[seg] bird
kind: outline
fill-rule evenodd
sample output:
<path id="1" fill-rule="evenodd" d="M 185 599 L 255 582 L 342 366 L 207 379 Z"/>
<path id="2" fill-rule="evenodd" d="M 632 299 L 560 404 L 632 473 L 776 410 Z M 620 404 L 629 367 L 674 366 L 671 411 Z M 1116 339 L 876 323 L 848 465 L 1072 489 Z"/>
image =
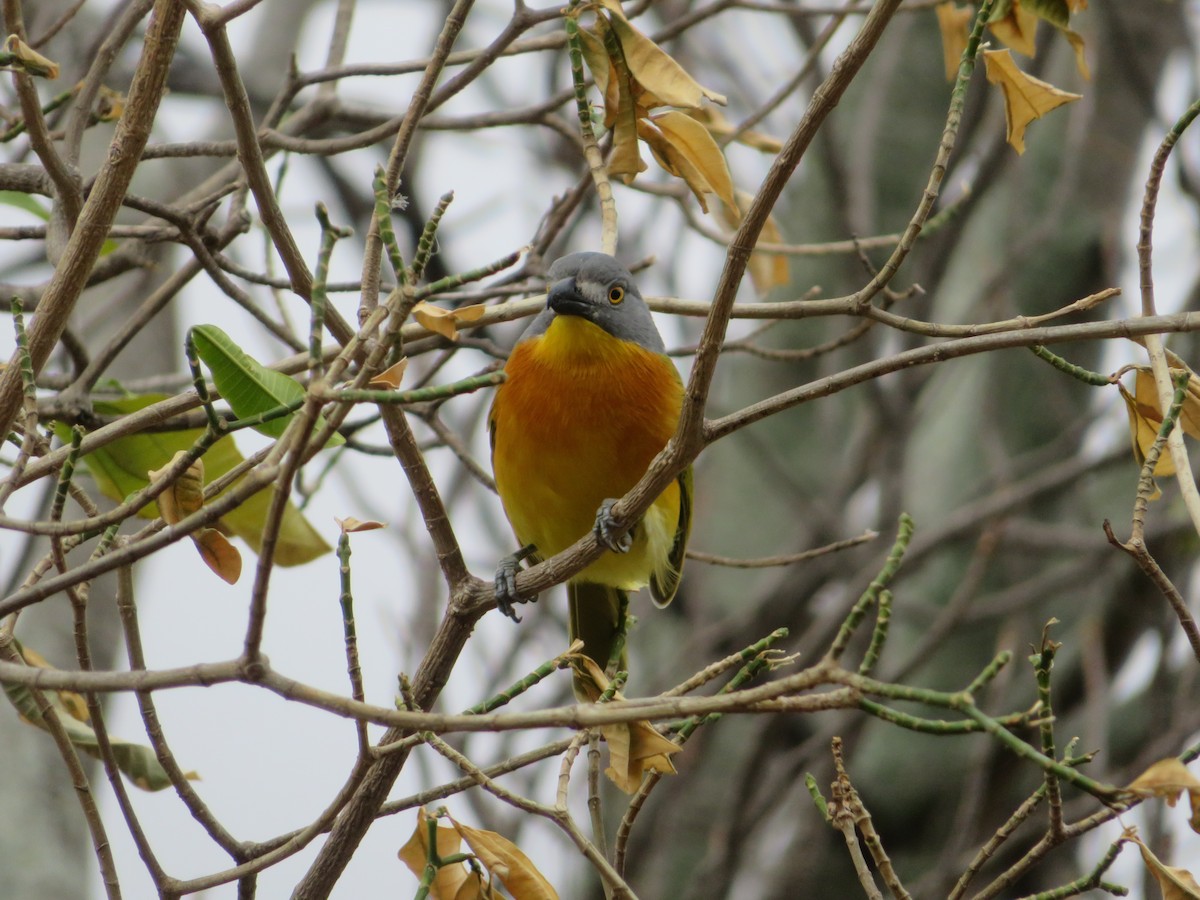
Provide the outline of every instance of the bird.
<path id="1" fill-rule="evenodd" d="M 690 465 L 675 478 L 625 534 L 616 530 L 610 507 L 638 482 L 677 429 L 683 398 L 683 383 L 630 272 L 610 255 L 582 251 L 562 257 L 549 266 L 547 303 L 514 345 L 505 366 L 506 379 L 496 390 L 488 419 L 495 484 L 507 518 L 522 549 L 502 561 L 496 576 L 497 607 L 517 622 L 515 577 L 523 558 L 538 562 L 564 550 L 592 531 L 606 551 L 567 582 L 570 638 L 583 640 L 583 651 L 604 670 L 612 663 L 625 670 L 624 632 L 628 593 L 648 586 L 653 602 L 662 608 L 672 601 L 679 586 L 692 519 L 693 475 Z M 578 674 L 575 693 L 585 697 Z"/>

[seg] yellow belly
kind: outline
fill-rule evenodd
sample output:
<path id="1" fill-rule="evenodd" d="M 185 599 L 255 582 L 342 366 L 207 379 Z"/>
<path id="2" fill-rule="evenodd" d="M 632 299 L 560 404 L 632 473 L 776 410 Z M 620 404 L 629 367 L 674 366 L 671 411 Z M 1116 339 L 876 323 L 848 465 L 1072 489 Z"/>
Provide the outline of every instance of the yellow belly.
<path id="1" fill-rule="evenodd" d="M 494 473 L 501 500 L 519 542 L 535 544 L 542 559 L 566 549 L 593 528 L 597 511 L 604 499 L 619 498 L 634 486 L 674 431 L 679 415 L 683 387 L 669 358 L 616 339 L 579 317 L 559 316 L 545 335 L 520 342 L 509 359 L 507 382 L 498 389 L 491 415 Z M 679 522 L 679 486 L 672 481 L 634 528 L 632 549 L 625 555 L 606 552 L 574 579 L 633 591 L 646 585 L 654 571 L 664 571 Z"/>

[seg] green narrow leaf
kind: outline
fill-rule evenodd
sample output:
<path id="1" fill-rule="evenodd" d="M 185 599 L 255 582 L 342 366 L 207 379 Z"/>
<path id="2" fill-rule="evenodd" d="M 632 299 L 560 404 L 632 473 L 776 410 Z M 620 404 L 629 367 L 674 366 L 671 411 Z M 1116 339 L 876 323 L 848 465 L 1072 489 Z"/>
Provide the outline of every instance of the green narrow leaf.
<path id="1" fill-rule="evenodd" d="M 0 192 L 0 204 L 23 210 L 30 213 L 43 221 L 49 221 L 49 213 L 32 195 L 22 192 L 5 190 Z"/>
<path id="2" fill-rule="evenodd" d="M 1057 27 L 1065 29 L 1069 26 L 1069 9 L 1066 0 L 1022 0 L 1021 7 L 1033 12 L 1039 17 L 1049 22 Z"/>
<path id="3" fill-rule="evenodd" d="M 82 460 L 102 494 L 118 502 L 149 483 L 148 473 L 169 463 L 176 453 L 190 449 L 204 432 L 198 428 L 174 432 L 162 432 L 131 435 L 86 454 Z M 329 552 L 331 547 L 289 500 L 282 520 L 275 559 L 282 566 L 300 565 Z M 250 497 L 240 506 L 223 517 L 220 522 L 257 552 L 261 549 L 263 527 L 274 488 L 267 488 Z M 245 460 L 231 436 L 226 436 L 214 444 L 204 456 L 206 479 L 212 482 Z M 139 395 L 112 401 L 96 401 L 94 407 L 98 414 L 111 416 L 126 415 L 165 399 L 168 395 Z M 159 516 L 156 504 L 150 503 L 137 514 L 145 519 Z M 55 423 L 56 434 L 64 441 L 70 440 L 70 428 L 62 423 Z"/>
<path id="4" fill-rule="evenodd" d="M 118 502 L 149 483 L 148 472 L 161 467 L 172 459 L 177 452 L 189 450 L 202 434 L 203 430 L 193 429 L 176 432 L 137 433 L 117 440 L 84 456 L 83 462 L 103 495 Z M 164 393 L 129 397 L 111 401 L 96 401 L 93 406 L 97 414 L 110 416 L 127 415 L 168 398 Z M 70 441 L 70 427 L 63 423 L 55 421 L 54 428 L 59 440 Z M 157 504 L 151 503 L 137 512 L 140 517 L 153 519 L 159 515 Z M 217 477 L 209 470 L 209 479 Z"/>
<path id="5" fill-rule="evenodd" d="M 137 786 L 148 791 L 157 791 L 171 786 L 170 780 L 151 747 L 111 738 L 110 743 L 118 768 Z M 53 708 L 71 744 L 77 749 L 99 759 L 99 743 L 93 728 L 77 716 L 87 714 L 81 707 L 82 698 L 70 693 L 73 703 L 67 704 L 59 691 L 43 690 L 43 695 Z M 47 730 L 42 714 L 29 688 L 24 685 L 5 683 L 4 693 L 23 719 L 36 727 Z M 32 654 L 26 658 L 36 665 L 41 655 Z M 189 771 L 187 778 L 196 780 L 199 776 Z M 42 660 L 39 667 L 52 668 Z M 28 652 L 18 644 L 23 656 Z"/>
<path id="6" fill-rule="evenodd" d="M 49 221 L 50 214 L 31 194 L 15 191 L 0 191 L 0 205 L 4 205 L 27 211 L 43 221 Z M 110 238 L 103 243 L 100 253 L 101 257 L 111 254 L 120 246 L 118 242 Z"/>
<path id="7" fill-rule="evenodd" d="M 287 567 L 304 564 L 331 551 L 331 547 L 297 507 L 289 500 L 286 506 L 281 523 L 274 557 L 276 564 Z M 257 553 L 261 550 L 263 529 L 275 488 L 270 487 L 251 496 L 241 506 L 222 517 L 220 522 L 245 542 Z M 230 436 L 219 440 L 204 456 L 206 476 L 210 483 L 245 460 Z"/>
<path id="8" fill-rule="evenodd" d="M 247 354 L 221 329 L 212 325 L 202 325 L 191 328 L 191 335 L 198 355 L 210 371 L 217 389 L 238 418 L 249 418 L 299 401 L 304 395 L 304 388 L 299 382 L 287 375 L 267 368 Z M 292 419 L 289 415 L 255 426 L 255 430 L 270 437 L 280 437 Z M 326 444 L 326 448 L 343 445 L 345 440 L 335 433 Z M 318 417 L 317 430 L 324 426 L 324 417 Z"/>

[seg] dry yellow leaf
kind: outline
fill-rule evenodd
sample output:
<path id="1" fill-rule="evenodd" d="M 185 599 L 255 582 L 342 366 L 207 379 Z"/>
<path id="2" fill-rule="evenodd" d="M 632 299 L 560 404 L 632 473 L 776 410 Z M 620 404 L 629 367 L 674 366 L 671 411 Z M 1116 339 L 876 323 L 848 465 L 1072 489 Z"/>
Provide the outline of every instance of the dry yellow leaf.
<path id="1" fill-rule="evenodd" d="M 169 486 L 156 498 L 163 521 L 172 526 L 203 507 L 204 467 L 202 459 L 197 459 Z M 210 569 L 229 584 L 234 584 L 239 580 L 242 568 L 242 556 L 219 529 L 210 527 L 201 529 L 190 536 L 202 559 Z M 148 472 L 149 480 L 154 481 L 171 468 L 181 456 L 186 456 L 186 451 L 177 451 L 166 466 Z"/>
<path id="2" fill-rule="evenodd" d="M 727 137 L 734 134 L 736 128 L 715 106 L 702 106 L 698 108 L 686 110 L 687 114 L 700 122 L 716 137 Z M 746 129 L 733 140 L 750 148 L 773 154 L 777 153 L 783 148 L 783 143 L 774 137 L 752 129 Z"/>
<path id="3" fill-rule="evenodd" d="M 670 174 L 683 180 L 696 197 L 703 212 L 709 212 L 705 195 L 712 192 L 712 187 L 704 176 L 692 163 L 688 158 L 674 147 L 666 136 L 651 124 L 652 119 L 638 119 L 637 124 L 637 134 L 649 147 L 653 156 L 662 168 Z"/>
<path id="4" fill-rule="evenodd" d="M 1158 761 L 1153 764 L 1128 786 L 1126 790 L 1144 796 L 1155 796 L 1164 798 L 1171 807 L 1175 806 L 1181 792 L 1185 790 L 1191 791 L 1200 789 L 1200 782 L 1176 756 Z"/>
<path id="5" fill-rule="evenodd" d="M 958 7 L 950 0 L 935 6 L 942 43 L 945 72 L 948 81 L 954 81 L 957 75 L 962 56 L 968 42 L 971 25 L 974 15 L 970 7 Z"/>
<path id="6" fill-rule="evenodd" d="M 453 311 L 432 305 L 422 300 L 413 307 L 413 317 L 429 331 L 439 334 L 450 340 L 457 340 L 457 330 L 453 318 Z"/>
<path id="7" fill-rule="evenodd" d="M 1130 828 L 1123 833 L 1122 838 L 1138 846 L 1147 869 L 1158 883 L 1163 895 L 1163 900 L 1200 900 L 1200 885 L 1187 869 L 1167 866 L 1137 837 L 1135 829 Z"/>
<path id="8" fill-rule="evenodd" d="M 999 86 L 1004 93 L 1008 142 L 1020 153 L 1025 153 L 1024 133 L 1030 123 L 1063 104 L 1080 99 L 1080 95 L 1062 91 L 1045 82 L 1023 73 L 1013 61 L 1009 50 L 983 52 L 987 81 Z"/>
<path id="9" fill-rule="evenodd" d="M 722 154 L 709 133 L 698 136 L 703 127 L 691 128 L 686 124 L 670 123 L 661 130 L 647 122 L 648 110 L 666 105 L 697 111 L 705 98 L 724 105 L 725 97 L 700 85 L 668 54 L 626 20 L 619 0 L 590 0 L 581 8 L 596 13 L 595 28 L 579 30 L 584 59 L 604 99 L 604 124 L 611 134 L 612 146 L 607 162 L 608 174 L 629 185 L 647 166 L 640 157 L 639 136 L 650 144 L 652 152 L 667 171 L 685 180 L 707 212 L 705 193 L 724 194 L 729 173 Z"/>
<path id="10" fill-rule="evenodd" d="M 1175 806 L 1182 791 L 1188 792 L 1191 813 L 1189 824 L 1193 831 L 1200 833 L 1200 782 L 1178 758 L 1172 757 L 1155 763 L 1128 786 L 1127 790 L 1140 795 L 1163 797 L 1171 808 Z"/>
<path id="11" fill-rule="evenodd" d="M 1134 455 L 1139 466 L 1144 465 L 1146 455 L 1156 438 L 1162 423 L 1163 415 L 1151 369 L 1147 366 L 1136 366 L 1135 371 L 1135 387 L 1132 396 L 1122 385 L 1117 384 L 1126 406 Z M 1200 439 L 1200 380 L 1193 372 L 1189 377 L 1187 391 L 1179 418 L 1179 423 L 1185 433 Z M 1157 476 L 1169 476 L 1176 472 L 1172 456 L 1164 451 L 1160 455 L 1153 474 Z M 1168 370 L 1173 381 L 1183 372 L 1182 368 L 1173 367 Z M 1161 495 L 1157 488 L 1150 499 L 1156 499 Z"/>
<path id="12" fill-rule="evenodd" d="M 606 16 L 597 14 L 593 30 L 580 29 L 585 60 L 603 97 L 604 116 L 603 123 L 606 129 L 612 130 L 622 104 L 622 89 L 627 97 L 633 97 L 632 87 L 628 82 L 628 72 L 623 59 L 619 60 L 622 68 L 618 70 L 617 63 L 609 54 L 609 41 L 619 47 L 619 42 L 611 32 Z M 622 77 L 623 70 L 626 77 Z"/>
<path id="13" fill-rule="evenodd" d="M 347 534 L 380 529 L 386 527 L 385 523 L 372 520 L 359 520 L 355 517 L 337 518 L 334 518 L 342 532 Z"/>
<path id="14" fill-rule="evenodd" d="M 454 896 L 454 900 L 501 900 L 492 888 L 490 883 L 485 881 L 481 873 L 477 871 L 471 871 L 462 885 Z"/>
<path id="15" fill-rule="evenodd" d="M 1085 58 L 1083 37 L 1069 27 L 1070 15 L 1079 9 L 1086 8 L 1085 0 L 1076 0 L 1075 4 L 1042 0 L 1001 0 L 994 8 L 989 26 L 997 37 L 1012 49 L 1031 57 L 1035 54 L 1035 37 L 1038 19 L 1044 20 L 1054 27 L 1067 41 L 1074 51 L 1078 70 L 1085 80 L 1090 80 L 1090 71 Z"/>
<path id="16" fill-rule="evenodd" d="M 106 86 L 101 85 L 95 108 L 95 114 L 98 120 L 104 122 L 114 122 L 120 119 L 124 112 L 126 103 L 126 96 Z"/>
<path id="17" fill-rule="evenodd" d="M 610 765 L 606 768 L 605 773 L 619 789 L 628 794 L 632 794 L 637 791 L 646 773 L 653 771 L 664 775 L 677 773 L 670 756 L 682 748 L 658 732 L 649 721 L 638 721 L 624 725 L 605 726 L 601 729 L 609 746 Z"/>
<path id="18" fill-rule="evenodd" d="M 90 717 L 85 698 L 80 694 L 66 689 L 53 692 L 45 692 L 52 698 L 56 695 L 61 704 L 58 709 L 65 712 L 77 721 L 85 723 L 90 722 Z M 18 644 L 17 648 L 22 657 L 29 666 L 49 670 L 56 669 L 40 653 L 23 644 Z M 26 719 L 27 724 L 35 724 L 39 727 L 43 727 L 42 722 L 31 723 Z"/>
<path id="19" fill-rule="evenodd" d="M 710 132 L 703 124 L 684 112 L 669 111 L 649 118 L 649 122 L 661 133 L 669 150 L 670 158 L 681 159 L 701 177 L 709 192 L 715 193 L 723 202 L 734 203 L 734 188 L 731 175 L 723 153 Z M 707 205 L 703 197 L 703 190 L 697 190 L 697 184 L 684 177 L 707 213 Z"/>
<path id="20" fill-rule="evenodd" d="M 157 501 L 162 518 L 169 525 L 174 525 L 187 516 L 199 510 L 203 504 L 204 468 L 202 459 L 198 458 L 160 494 Z M 158 469 L 148 471 L 149 480 L 154 481 L 176 464 L 179 458 L 188 455 L 182 450 L 175 453 L 170 462 Z"/>
<path id="21" fill-rule="evenodd" d="M 664 775 L 677 773 L 670 756 L 680 751 L 681 747 L 657 731 L 648 720 L 599 726 L 608 746 L 610 765 L 604 772 L 618 788 L 628 794 L 635 793 L 647 772 L 654 771 Z M 572 655 L 573 668 L 581 675 L 578 684 L 594 703 L 608 688 L 610 681 L 594 660 L 582 654 Z M 613 699 L 625 699 L 617 691 Z"/>
<path id="22" fill-rule="evenodd" d="M 786 286 L 790 281 L 788 257 L 782 254 L 756 251 L 751 256 L 749 263 L 749 271 L 757 292 L 762 296 L 775 287 Z M 759 241 L 769 243 L 783 243 L 783 236 L 775 219 L 772 214 L 766 220 L 760 232 Z"/>
<path id="23" fill-rule="evenodd" d="M 454 310 L 454 318 L 456 322 L 461 325 L 470 324 L 476 322 L 483 317 L 487 308 L 482 304 L 473 304 L 471 305 L 459 307 Z"/>
<path id="24" fill-rule="evenodd" d="M 16 58 L 15 66 L 31 75 L 47 78 L 51 80 L 58 78 L 60 69 L 57 63 L 40 54 L 14 34 L 10 34 L 5 42 L 5 50 Z"/>
<path id="25" fill-rule="evenodd" d="M 515 900 L 559 900 L 555 890 L 525 854 L 513 843 L 495 832 L 467 827 L 451 818 L 454 829 L 492 876 L 500 881 Z"/>
<path id="26" fill-rule="evenodd" d="M 748 265 L 748 271 L 757 294 L 761 296 L 769 292 L 772 288 L 787 285 L 790 281 L 788 258 L 783 254 L 755 251 L 751 255 Z M 736 193 L 737 206 L 723 204 L 720 211 L 722 219 L 730 229 L 736 229 L 742 220 L 743 210 L 747 208 L 752 199 L 750 195 L 740 191 Z M 768 216 L 758 238 L 758 242 L 775 243 L 783 243 L 783 238 L 777 223 L 773 216 Z"/>
<path id="27" fill-rule="evenodd" d="M 398 852 L 398 857 L 419 880 L 422 876 L 429 859 L 428 822 L 430 818 L 423 808 L 419 808 L 416 828 L 406 843 Z M 439 867 L 428 895 L 434 900 L 458 900 L 459 889 L 468 881 L 468 871 L 462 863 Z M 459 853 L 461 849 L 461 838 L 454 828 L 438 826 L 436 830 L 436 844 L 438 857 L 446 857 Z"/>
<path id="28" fill-rule="evenodd" d="M 1077 69 L 1085 80 L 1090 80 L 1090 69 L 1086 61 L 1085 52 L 1084 40 L 1082 36 L 1073 30 L 1066 28 L 1059 28 L 1060 32 L 1068 42 L 1073 49 L 1076 59 Z"/>
<path id="29" fill-rule="evenodd" d="M 654 103 L 642 102 L 646 108 L 662 105 L 689 108 L 699 107 L 704 97 L 723 106 L 727 102 L 724 96 L 701 86 L 668 54 L 632 25 L 626 18 L 618 0 L 601 0 L 603 8 L 610 12 L 609 23 L 620 42 L 625 61 L 634 80 L 659 102 Z"/>
<path id="30" fill-rule="evenodd" d="M 1154 414 L 1157 409 L 1146 409 L 1119 383 L 1118 388 L 1126 407 L 1134 456 L 1139 468 L 1145 464 L 1146 454 L 1154 442 L 1161 422 L 1161 415 L 1158 422 L 1151 421 L 1147 416 L 1147 412 Z M 1170 454 L 1162 452 L 1152 474 L 1156 477 L 1169 476 L 1176 472 Z M 1157 499 L 1161 493 L 1157 488 L 1150 499 Z"/>
<path id="31" fill-rule="evenodd" d="M 90 722 L 90 714 L 87 708 L 85 697 L 75 692 L 66 690 L 58 690 L 57 694 L 62 703 L 62 707 L 70 716 L 78 721 L 86 723 Z"/>
<path id="32" fill-rule="evenodd" d="M 1011 0 L 1011 5 L 1006 15 L 1000 16 L 989 22 L 988 26 L 994 35 L 1009 48 L 1030 57 L 1035 56 L 1036 46 L 1035 38 L 1039 18 L 1035 11 L 1023 9 L 1019 0 Z"/>
<path id="33" fill-rule="evenodd" d="M 601 95 L 605 97 L 607 107 L 609 85 L 615 74 L 602 37 L 595 33 L 607 25 L 604 17 L 597 17 L 596 32 L 588 28 L 579 28 L 583 59 L 594 80 Z"/>
<path id="34" fill-rule="evenodd" d="M 408 364 L 408 358 L 404 357 L 384 371 L 377 374 L 369 381 L 369 387 L 397 390 L 401 383 Z"/>
<path id="35" fill-rule="evenodd" d="M 609 58 L 611 69 L 604 96 L 604 124 L 612 136 L 612 146 L 607 163 L 608 173 L 629 185 L 646 167 L 640 156 L 637 130 L 638 120 L 647 114 L 640 100 L 638 86 L 634 83 L 618 39 L 605 16 L 597 14 L 596 28 L 605 45 L 606 53 L 612 52 Z"/>
<path id="36" fill-rule="evenodd" d="M 242 558 L 240 552 L 219 530 L 212 528 L 204 528 L 193 534 L 193 540 L 203 560 L 211 570 L 229 584 L 234 584 L 239 580 L 242 569 Z"/>
<path id="37" fill-rule="evenodd" d="M 441 335 L 452 341 L 457 340 L 458 334 L 458 326 L 476 321 L 484 314 L 486 308 L 478 304 L 451 310 L 422 301 L 413 306 L 413 315 L 420 324 L 428 330 Z"/>
<path id="38" fill-rule="evenodd" d="M 630 184 L 638 174 L 648 168 L 640 156 L 638 141 L 638 130 L 639 110 L 628 91 L 624 90 L 625 80 L 618 77 L 617 83 L 622 86 L 619 92 L 620 100 L 614 111 L 614 120 L 612 124 L 612 147 L 607 164 L 610 175 L 619 178 L 624 184 Z"/>
<path id="39" fill-rule="evenodd" d="M 1135 377 L 1135 397 L 1145 416 L 1152 421 L 1156 429 L 1161 426 L 1163 415 L 1152 370 L 1149 366 L 1137 366 Z M 1187 389 L 1178 421 L 1184 432 L 1192 437 L 1200 439 L 1200 380 L 1195 373 L 1189 373 Z M 1184 368 L 1170 367 L 1168 371 L 1173 382 L 1183 373 Z"/>

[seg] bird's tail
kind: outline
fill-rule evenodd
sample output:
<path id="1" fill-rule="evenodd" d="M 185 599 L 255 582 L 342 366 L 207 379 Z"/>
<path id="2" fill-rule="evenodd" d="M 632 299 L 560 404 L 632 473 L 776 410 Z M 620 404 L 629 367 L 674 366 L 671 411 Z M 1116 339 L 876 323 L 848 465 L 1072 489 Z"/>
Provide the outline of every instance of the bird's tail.
<path id="1" fill-rule="evenodd" d="M 584 653 L 596 662 L 601 670 L 605 670 L 616 648 L 620 644 L 617 669 L 627 669 L 627 656 L 624 644 L 625 619 L 628 606 L 628 597 L 625 591 L 604 585 L 585 583 L 567 583 L 569 606 L 569 637 L 572 642 L 578 639 L 584 641 Z M 580 689 L 580 677 L 575 678 L 576 694 L 582 699 L 588 699 Z"/>

